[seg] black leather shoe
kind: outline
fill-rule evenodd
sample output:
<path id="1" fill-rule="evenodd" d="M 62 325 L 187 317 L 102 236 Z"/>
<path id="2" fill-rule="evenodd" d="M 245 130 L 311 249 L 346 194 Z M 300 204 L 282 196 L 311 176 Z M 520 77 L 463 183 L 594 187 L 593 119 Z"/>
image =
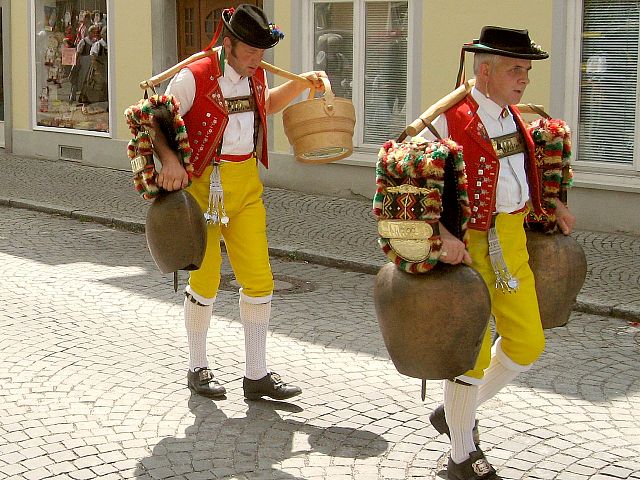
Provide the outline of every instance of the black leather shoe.
<path id="1" fill-rule="evenodd" d="M 441 434 L 446 434 L 450 439 L 450 432 L 449 427 L 446 421 L 445 414 L 444 405 L 440 405 L 430 414 L 429 418 L 430 422 L 437 431 Z M 477 448 L 480 444 L 478 425 L 478 420 L 476 420 L 472 433 L 474 443 Z"/>
<path id="2" fill-rule="evenodd" d="M 255 400 L 260 399 L 263 395 L 276 400 L 285 400 L 301 394 L 303 392 L 299 387 L 283 383 L 279 374 L 271 372 L 259 380 L 252 380 L 244 377 L 243 383 L 244 397 L 249 400 Z"/>
<path id="3" fill-rule="evenodd" d="M 226 394 L 226 390 L 224 386 L 220 385 L 218 381 L 214 377 L 210 369 L 208 368 L 199 368 L 194 372 L 189 370 L 187 375 L 188 387 L 193 393 L 212 398 L 217 398 L 222 397 Z"/>
<path id="4" fill-rule="evenodd" d="M 447 475 L 449 480 L 502 480 L 497 474 L 495 470 L 489 463 L 481 450 L 480 449 L 471 453 L 468 459 L 458 465 L 449 458 L 447 468 Z"/>

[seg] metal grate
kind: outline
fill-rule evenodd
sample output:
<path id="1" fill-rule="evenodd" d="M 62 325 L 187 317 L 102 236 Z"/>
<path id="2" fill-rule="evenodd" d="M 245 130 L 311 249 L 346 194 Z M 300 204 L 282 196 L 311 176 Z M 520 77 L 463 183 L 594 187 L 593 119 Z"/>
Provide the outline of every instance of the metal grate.
<path id="1" fill-rule="evenodd" d="M 82 152 L 82 147 L 75 147 L 69 146 L 59 145 L 59 159 L 66 160 L 70 160 L 81 161 L 83 157 Z"/>

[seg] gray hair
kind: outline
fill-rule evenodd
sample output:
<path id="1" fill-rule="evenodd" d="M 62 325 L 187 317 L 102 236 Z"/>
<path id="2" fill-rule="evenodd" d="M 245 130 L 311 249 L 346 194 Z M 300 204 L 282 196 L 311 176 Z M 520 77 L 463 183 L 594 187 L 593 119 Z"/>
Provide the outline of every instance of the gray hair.
<path id="1" fill-rule="evenodd" d="M 474 53 L 474 63 L 473 70 L 475 75 L 479 74 L 480 65 L 485 64 L 492 66 L 496 65 L 500 60 L 500 56 L 495 54 L 487 53 Z"/>

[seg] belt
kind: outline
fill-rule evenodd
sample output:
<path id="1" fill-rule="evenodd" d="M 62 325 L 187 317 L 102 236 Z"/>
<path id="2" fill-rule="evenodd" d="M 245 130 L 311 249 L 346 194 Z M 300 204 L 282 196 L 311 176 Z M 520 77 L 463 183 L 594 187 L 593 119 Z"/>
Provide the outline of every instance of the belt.
<path id="1" fill-rule="evenodd" d="M 217 161 L 238 162 L 242 162 L 251 158 L 255 157 L 255 153 L 251 151 L 251 153 L 239 155 L 229 154 L 222 154 L 217 156 Z"/>
<path id="2" fill-rule="evenodd" d="M 529 210 L 529 206 L 526 202 L 525 205 L 519 209 L 506 213 L 509 215 L 514 215 L 527 212 Z M 490 224 L 490 228 L 495 226 L 495 220 L 499 212 L 495 212 L 492 216 Z"/>
<path id="3" fill-rule="evenodd" d="M 508 213 L 511 215 L 518 214 L 520 213 L 523 213 L 529 210 L 529 207 L 527 203 L 525 203 L 525 205 L 519 209 L 516 210 Z"/>

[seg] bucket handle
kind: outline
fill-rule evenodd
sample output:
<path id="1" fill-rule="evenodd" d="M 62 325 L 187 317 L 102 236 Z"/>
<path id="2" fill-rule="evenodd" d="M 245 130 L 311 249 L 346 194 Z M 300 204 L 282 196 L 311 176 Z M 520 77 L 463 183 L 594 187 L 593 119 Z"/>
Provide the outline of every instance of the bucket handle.
<path id="1" fill-rule="evenodd" d="M 335 94 L 333 93 L 329 79 L 325 77 L 320 77 L 320 79 L 324 85 L 324 89 L 323 106 L 325 111 L 327 115 L 332 116 L 335 112 Z M 314 96 L 310 95 L 309 99 L 312 99 Z M 315 92 L 310 92 L 310 94 Z"/>

